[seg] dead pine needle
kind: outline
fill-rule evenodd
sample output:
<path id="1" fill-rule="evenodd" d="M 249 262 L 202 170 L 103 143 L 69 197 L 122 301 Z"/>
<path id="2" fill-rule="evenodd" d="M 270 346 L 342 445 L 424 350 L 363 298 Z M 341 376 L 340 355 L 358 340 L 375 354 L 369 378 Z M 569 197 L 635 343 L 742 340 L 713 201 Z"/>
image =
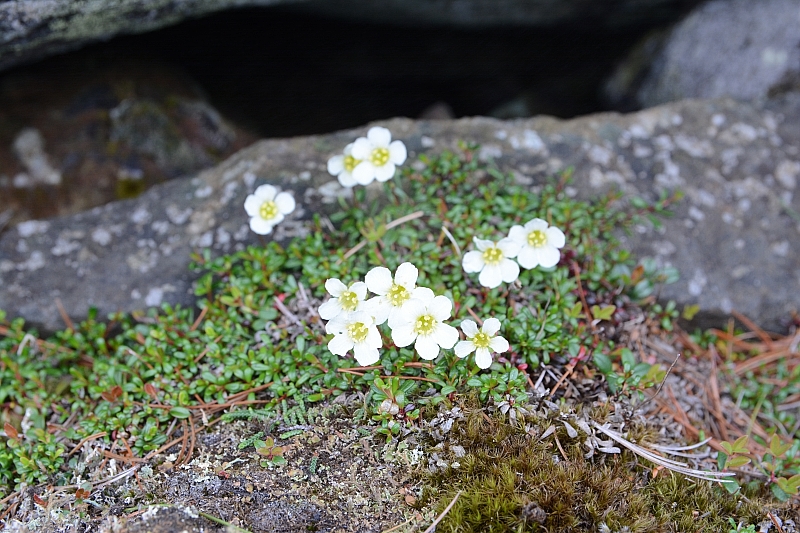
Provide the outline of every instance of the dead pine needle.
<path id="1" fill-rule="evenodd" d="M 444 510 L 423 533 L 431 533 L 435 529 L 439 522 L 443 519 L 456 503 L 462 492 L 460 489 L 456 494 L 453 499 Z"/>

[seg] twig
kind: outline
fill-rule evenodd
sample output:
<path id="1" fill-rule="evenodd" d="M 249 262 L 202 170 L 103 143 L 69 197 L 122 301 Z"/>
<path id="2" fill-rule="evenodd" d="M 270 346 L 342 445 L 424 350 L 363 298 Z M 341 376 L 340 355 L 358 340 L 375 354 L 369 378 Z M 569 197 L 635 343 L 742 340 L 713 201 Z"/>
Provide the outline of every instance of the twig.
<path id="1" fill-rule="evenodd" d="M 398 226 L 406 222 L 422 217 L 425 213 L 422 211 L 417 211 L 390 222 L 385 225 L 385 229 L 388 230 Z M 356 245 L 345 253 L 336 263 L 337 265 L 350 257 L 367 245 L 369 241 L 365 239 L 361 241 Z"/>
<path id="2" fill-rule="evenodd" d="M 435 530 L 435 529 L 438 524 L 451 509 L 455 504 L 462 492 L 460 489 L 456 494 L 453 499 L 444 510 L 434 521 L 423 533 L 430 533 Z"/>
<path id="3" fill-rule="evenodd" d="M 457 257 L 461 257 L 462 253 L 460 247 L 448 229 L 442 224 L 441 230 L 449 240 L 453 246 L 455 252 Z"/>
<path id="4" fill-rule="evenodd" d="M 303 325 L 299 318 L 287 308 L 283 302 L 277 297 L 274 297 L 274 303 L 275 307 L 288 319 L 294 324 L 299 326 L 303 326 Z"/>
<path id="5" fill-rule="evenodd" d="M 74 325 L 72 321 L 66 311 L 59 297 L 55 297 L 55 303 L 58 309 L 59 313 L 67 328 L 68 329 L 74 331 L 75 329 Z"/>
<path id="6" fill-rule="evenodd" d="M 669 375 L 675 366 L 681 356 L 679 352 L 668 369 L 665 375 L 654 394 L 648 398 L 641 404 L 637 407 L 640 409 L 645 405 L 654 399 L 661 391 Z"/>

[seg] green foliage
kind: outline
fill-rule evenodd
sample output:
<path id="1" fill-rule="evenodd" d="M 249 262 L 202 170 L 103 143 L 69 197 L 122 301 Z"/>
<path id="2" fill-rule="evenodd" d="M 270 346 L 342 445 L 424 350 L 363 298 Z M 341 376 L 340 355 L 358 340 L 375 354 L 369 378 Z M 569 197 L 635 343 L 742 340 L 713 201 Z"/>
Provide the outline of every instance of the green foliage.
<path id="1" fill-rule="evenodd" d="M 520 403 L 527 399 L 528 372 L 546 363 L 584 365 L 593 358 L 613 387 L 622 392 L 651 383 L 655 375 L 610 341 L 599 342 L 596 321 L 618 322 L 639 298 L 649 295 L 657 284 L 673 278 L 647 263 L 638 266 L 619 245 L 614 233 L 645 217 L 663 213 L 673 199 L 664 197 L 658 204 L 624 205 L 613 195 L 591 204 L 570 198 L 563 191 L 569 175 L 532 192 L 509 176 L 478 163 L 472 146 L 461 153 L 422 158 L 423 170 L 409 170 L 386 184 L 382 201 L 367 201 L 364 189 L 355 189 L 355 202 L 329 217 L 337 226 L 332 232 L 320 216 L 314 217 L 309 234 L 283 245 L 273 242 L 214 259 L 208 250 L 195 257 L 197 310 L 167 305 L 143 315 L 115 315 L 102 323 L 92 311 L 85 321 L 43 342 L 18 319 L 9 322 L 0 314 L 0 361 L 0 422 L 13 430 L 0 440 L 0 492 L 9 492 L 23 483 L 63 482 L 60 471 L 66 451 L 90 434 L 110 445 L 114 440 L 141 456 L 166 444 L 174 422 L 201 415 L 196 406 L 262 401 L 258 408 L 234 409 L 225 418 L 283 419 L 287 426 L 307 424 L 311 410 L 307 405 L 356 391 L 367 394 L 360 416 L 377 424 L 376 431 L 391 439 L 417 420 L 425 409 L 474 390 L 484 401 Z M 324 281 L 334 276 L 350 284 L 376 265 L 395 267 L 408 260 L 421 272 L 419 283 L 455 301 L 452 325 L 472 316 L 499 318 L 512 350 L 499 356 L 488 370 L 481 372 L 471 359 L 460 360 L 449 350 L 432 362 L 419 361 L 412 347 L 398 348 L 387 342 L 376 367 L 359 368 L 353 359 L 334 356 L 327 348 L 328 337 L 315 310 L 325 296 Z M 534 217 L 544 218 L 568 235 L 559 266 L 523 271 L 517 284 L 488 290 L 461 269 L 462 253 L 472 247 L 472 237 L 497 239 Z M 279 447 L 264 440 L 264 462 L 279 464 Z M 600 352 L 622 361 L 608 365 Z M 585 294 L 592 299 L 587 310 L 580 299 Z M 674 317 L 674 309 L 664 308 L 664 319 Z"/>

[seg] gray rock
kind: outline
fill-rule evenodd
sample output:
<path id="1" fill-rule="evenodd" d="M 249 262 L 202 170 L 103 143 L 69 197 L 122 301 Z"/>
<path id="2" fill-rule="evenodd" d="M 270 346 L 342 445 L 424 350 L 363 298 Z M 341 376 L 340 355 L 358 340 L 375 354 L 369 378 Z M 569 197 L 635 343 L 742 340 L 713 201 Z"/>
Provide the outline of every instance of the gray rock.
<path id="1" fill-rule="evenodd" d="M 456 148 L 459 139 L 481 143 L 480 157 L 495 159 L 498 165 L 534 187 L 567 166 L 575 169 L 571 193 L 587 199 L 612 189 L 654 200 L 662 190 L 683 190 L 686 196 L 660 231 L 642 225 L 625 242 L 640 257 L 653 257 L 659 264 L 677 267 L 682 280 L 663 288 L 660 297 L 684 304 L 699 304 L 706 318 L 719 320 L 733 309 L 744 313 L 766 327 L 781 330 L 790 312 L 800 310 L 800 196 L 796 194 L 800 177 L 800 95 L 793 94 L 759 103 L 743 103 L 728 99 L 678 102 L 628 115 L 600 114 L 567 121 L 546 117 L 509 121 L 481 118 L 430 121 L 394 120 L 385 122 L 395 137 L 404 140 L 413 155 Z M 187 268 L 192 251 L 208 248 L 216 255 L 265 240 L 249 231 L 243 200 L 259 183 L 270 182 L 294 192 L 299 208 L 276 228 L 274 238 L 283 239 L 306 232 L 303 218 L 322 209 L 335 209 L 335 196 L 344 192 L 326 171 L 326 161 L 367 128 L 328 135 L 259 142 L 193 178 L 175 180 L 156 186 L 137 199 L 110 204 L 75 216 L 21 223 L 0 236 L 0 308 L 51 331 L 64 326 L 57 303 L 75 320 L 84 316 L 89 306 L 98 306 L 101 316 L 114 311 L 129 311 L 166 302 L 191 304 L 194 275 Z"/>
<path id="2" fill-rule="evenodd" d="M 186 19 L 225 9 L 247 6 L 288 5 L 298 4 L 310 12 L 373 22 L 419 24 L 448 24 L 464 26 L 507 25 L 544 25 L 581 22 L 619 26 L 638 23 L 651 23 L 674 18 L 687 5 L 695 4 L 697 0 L 617 0 L 611 3 L 588 2 L 584 0 L 322 0 L 310 2 L 306 0 L 126 0 L 0 0 L 0 71 L 11 66 L 79 47 L 84 44 L 122 34 L 140 33 L 171 25 Z"/>
<path id="3" fill-rule="evenodd" d="M 610 100 L 617 105 L 632 99 L 642 108 L 687 98 L 713 98 L 728 96 L 744 99 L 761 98 L 790 90 L 800 90 L 800 0 L 712 0 L 697 8 L 665 35 L 650 36 L 630 54 L 609 81 L 606 92 Z"/>

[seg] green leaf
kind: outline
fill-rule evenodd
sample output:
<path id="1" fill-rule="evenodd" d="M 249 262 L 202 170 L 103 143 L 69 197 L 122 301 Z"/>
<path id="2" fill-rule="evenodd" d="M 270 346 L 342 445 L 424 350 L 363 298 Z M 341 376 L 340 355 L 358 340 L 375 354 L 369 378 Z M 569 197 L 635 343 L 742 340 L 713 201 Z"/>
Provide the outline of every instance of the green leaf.
<path id="1" fill-rule="evenodd" d="M 185 419 L 191 417 L 191 411 L 184 407 L 174 407 L 170 409 L 169 413 L 172 417 L 180 419 Z"/>
<path id="2" fill-rule="evenodd" d="M 607 355 L 600 352 L 595 352 L 593 356 L 593 361 L 595 365 L 602 373 L 607 375 L 612 373 L 613 369 L 611 359 Z"/>

